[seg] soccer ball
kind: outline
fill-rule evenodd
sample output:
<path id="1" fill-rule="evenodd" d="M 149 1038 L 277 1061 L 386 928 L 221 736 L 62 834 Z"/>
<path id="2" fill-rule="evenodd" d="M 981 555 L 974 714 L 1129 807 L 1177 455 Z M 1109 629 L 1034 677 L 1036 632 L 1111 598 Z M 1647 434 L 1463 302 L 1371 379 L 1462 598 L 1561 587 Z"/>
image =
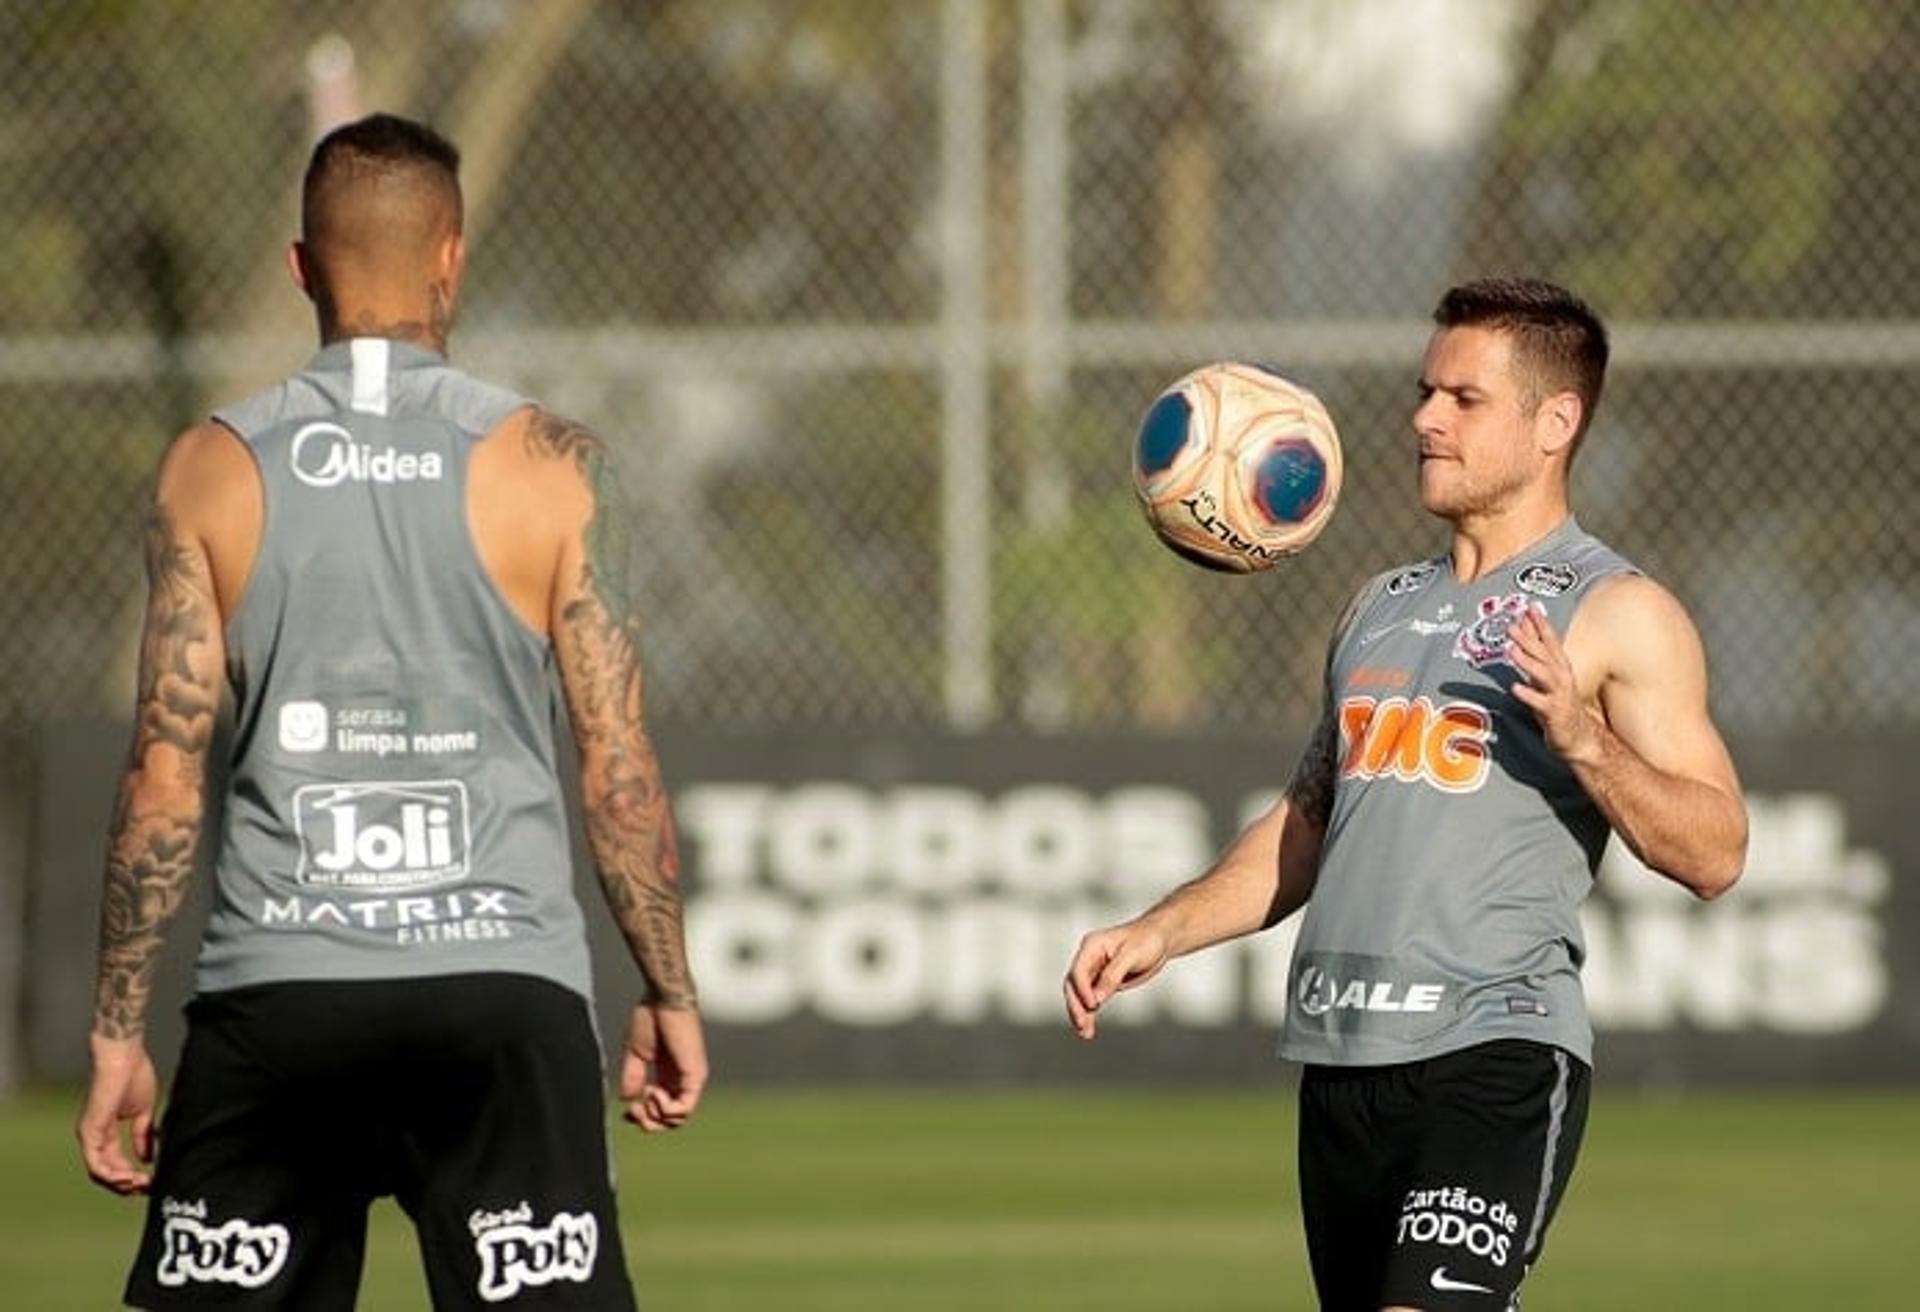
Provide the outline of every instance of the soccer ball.
<path id="1" fill-rule="evenodd" d="M 1316 395 L 1268 370 L 1244 363 L 1222 362 L 1203 366 L 1175 381 L 1155 399 L 1140 423 L 1134 451 L 1134 484 L 1149 523 L 1167 546 L 1187 560 L 1218 571 L 1244 573 L 1263 570 L 1307 547 L 1327 525 L 1341 488 L 1342 454 L 1334 422 Z"/>

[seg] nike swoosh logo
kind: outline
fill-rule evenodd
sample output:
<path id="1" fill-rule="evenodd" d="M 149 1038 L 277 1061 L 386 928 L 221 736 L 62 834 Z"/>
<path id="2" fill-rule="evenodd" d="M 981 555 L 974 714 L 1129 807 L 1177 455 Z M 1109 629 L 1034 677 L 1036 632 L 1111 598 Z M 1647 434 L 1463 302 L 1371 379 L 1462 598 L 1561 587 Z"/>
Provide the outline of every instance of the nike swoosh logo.
<path id="1" fill-rule="evenodd" d="M 1437 1291 L 1449 1291 L 1494 1293 L 1491 1288 L 1483 1285 L 1451 1279 L 1446 1274 L 1444 1267 L 1436 1267 L 1430 1275 L 1430 1286 Z"/>

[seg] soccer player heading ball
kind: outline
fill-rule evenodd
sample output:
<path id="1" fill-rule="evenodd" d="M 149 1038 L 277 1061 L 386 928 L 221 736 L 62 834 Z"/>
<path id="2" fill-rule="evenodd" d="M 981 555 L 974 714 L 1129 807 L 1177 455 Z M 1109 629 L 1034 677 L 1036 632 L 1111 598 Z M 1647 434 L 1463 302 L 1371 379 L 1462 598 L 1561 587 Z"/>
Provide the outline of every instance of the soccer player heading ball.
<path id="1" fill-rule="evenodd" d="M 557 667 L 579 752 L 586 827 L 607 899 L 649 986 L 631 1018 L 621 1083 L 629 1118 L 648 1131 L 682 1126 L 698 1106 L 708 1065 L 684 944 L 673 820 L 648 734 L 615 485 L 602 443 L 589 431 L 451 366 L 444 355 L 464 263 L 457 152 L 424 126 L 378 114 L 331 132 L 312 152 L 292 270 L 316 308 L 322 347 L 302 372 L 182 433 L 163 458 L 146 542 L 150 581 L 134 739 L 109 840 L 89 1090 L 78 1128 L 88 1174 L 119 1193 L 151 1192 L 147 1225 L 125 1296 L 138 1307 L 350 1307 L 356 1297 L 369 1201 L 391 1192 L 415 1220 L 436 1308 L 495 1307 L 528 1290 L 546 1306 L 632 1308 L 610 1178 L 588 962 L 556 757 L 549 670 Z M 218 892 L 200 955 L 186 1041 L 152 1175 L 155 1075 L 142 1038 L 155 954 L 195 859 L 216 710 L 230 680 L 237 730 L 216 869 Z"/>
<path id="2" fill-rule="evenodd" d="M 1313 1279 L 1326 1309 L 1505 1308 L 1535 1260 L 1572 1169 L 1586 1118 L 1593 1041 L 1579 977 L 1583 951 L 1579 912 L 1611 828 L 1646 865 L 1705 899 L 1727 890 L 1743 868 L 1748 823 L 1735 769 L 1708 712 L 1706 663 L 1695 628 L 1677 599 L 1580 526 L 1571 514 L 1567 475 L 1599 401 L 1609 346 L 1598 316 L 1566 290 L 1534 279 L 1486 279 L 1450 289 L 1436 309 L 1413 418 L 1421 505 L 1451 526 L 1447 552 L 1380 572 L 1356 594 L 1332 634 L 1321 716 L 1282 799 L 1244 831 L 1213 867 L 1133 920 L 1086 935 L 1068 968 L 1064 996 L 1071 1025 L 1089 1040 L 1109 999 L 1152 978 L 1171 958 L 1274 925 L 1303 908 L 1280 1054 L 1300 1064 L 1300 1185 Z"/>

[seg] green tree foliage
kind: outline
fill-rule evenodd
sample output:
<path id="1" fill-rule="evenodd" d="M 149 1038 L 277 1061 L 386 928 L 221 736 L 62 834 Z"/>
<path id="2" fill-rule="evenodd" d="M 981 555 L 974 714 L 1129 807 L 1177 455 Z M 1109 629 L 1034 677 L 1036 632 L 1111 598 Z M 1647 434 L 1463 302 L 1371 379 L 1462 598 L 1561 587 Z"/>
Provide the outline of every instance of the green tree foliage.
<path id="1" fill-rule="evenodd" d="M 1524 250 L 1621 316 L 1714 315 L 1776 311 L 1831 229 L 1842 225 L 1846 116 L 1863 74 L 1890 36 L 1900 8 L 1863 0 L 1831 0 L 1816 7 L 1793 0 L 1725 0 L 1696 4 L 1564 0 L 1546 6 L 1525 52 L 1531 79 L 1514 106 L 1484 196 L 1476 265 L 1503 267 Z"/>

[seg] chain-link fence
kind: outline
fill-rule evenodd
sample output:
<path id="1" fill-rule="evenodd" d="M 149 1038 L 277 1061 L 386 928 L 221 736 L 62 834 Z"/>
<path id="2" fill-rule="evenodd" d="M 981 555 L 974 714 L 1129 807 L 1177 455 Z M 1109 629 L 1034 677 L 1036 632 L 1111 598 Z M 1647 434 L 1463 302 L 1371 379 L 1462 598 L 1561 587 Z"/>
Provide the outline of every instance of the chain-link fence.
<path id="1" fill-rule="evenodd" d="M 434 121 L 464 148 L 473 257 L 455 357 L 587 421 L 618 441 L 637 497 L 657 713 L 687 722 L 917 722 L 1296 731 L 1314 711 L 1324 637 L 1346 594 L 1373 569 L 1436 550 L 1444 535 L 1416 506 L 1409 418 L 1427 311 L 1447 282 L 1489 269 L 1535 271 L 1574 284 L 1614 321 L 1617 369 L 1575 481 L 1581 516 L 1688 600 L 1708 641 L 1722 721 L 1737 732 L 1920 720 L 1920 539 L 1906 520 L 1920 496 L 1920 245 L 1911 238 L 1920 180 L 1920 6 L 1898 0 L 1640 3 L 1594 0 L 440 0 L 0 2 L 0 594 L 0 716 L 17 727 L 43 714 L 123 709 L 129 694 L 143 484 L 171 430 L 303 361 L 312 329 L 280 263 L 315 126 L 379 106 Z M 1349 445 L 1347 499 L 1323 541 L 1301 560 L 1251 580 L 1204 575 L 1156 547 L 1131 504 L 1125 462 L 1135 418 L 1159 386 L 1199 361 L 1228 356 L 1266 361 L 1322 391 Z"/>

